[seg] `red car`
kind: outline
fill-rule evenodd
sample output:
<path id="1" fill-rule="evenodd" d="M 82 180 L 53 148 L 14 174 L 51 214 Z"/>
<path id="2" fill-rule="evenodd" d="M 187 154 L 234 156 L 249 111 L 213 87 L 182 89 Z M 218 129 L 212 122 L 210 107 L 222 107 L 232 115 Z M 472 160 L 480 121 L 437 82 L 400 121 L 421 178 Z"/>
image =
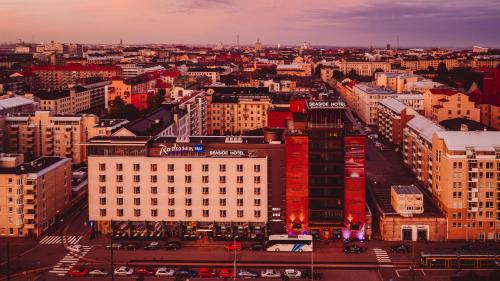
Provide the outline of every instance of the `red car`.
<path id="1" fill-rule="evenodd" d="M 89 274 L 89 270 L 86 268 L 73 268 L 68 271 L 68 276 L 73 277 L 84 277 L 88 275 Z"/>
<path id="2" fill-rule="evenodd" d="M 155 273 L 152 269 L 148 268 L 139 268 L 135 270 L 135 272 L 137 275 L 144 276 L 151 276 L 155 274 Z"/>
<path id="3" fill-rule="evenodd" d="M 216 276 L 216 272 L 213 269 L 209 268 L 200 268 L 198 271 L 198 275 L 201 277 L 214 277 Z"/>
<path id="4" fill-rule="evenodd" d="M 218 276 L 221 278 L 231 278 L 235 277 L 235 275 L 234 271 L 231 270 L 226 268 L 222 268 L 219 273 Z"/>
<path id="5" fill-rule="evenodd" d="M 230 243 L 226 245 L 225 244 L 225 249 L 229 251 L 235 251 L 235 250 L 237 251 L 242 250 L 242 244 L 239 242 L 232 242 L 234 243 Z"/>

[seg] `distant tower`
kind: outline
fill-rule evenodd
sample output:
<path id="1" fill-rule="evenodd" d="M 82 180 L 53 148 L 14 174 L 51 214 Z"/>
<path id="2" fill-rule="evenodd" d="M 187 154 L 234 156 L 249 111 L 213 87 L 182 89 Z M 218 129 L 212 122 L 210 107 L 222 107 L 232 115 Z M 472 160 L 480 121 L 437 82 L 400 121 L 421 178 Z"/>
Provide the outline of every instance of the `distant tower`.
<path id="1" fill-rule="evenodd" d="M 238 49 L 239 48 L 240 42 L 239 43 L 240 38 L 239 40 L 239 35 L 238 33 L 236 39 L 237 43 L 236 41 L 237 45 Z"/>
<path id="2" fill-rule="evenodd" d="M 119 45 L 122 46 L 123 46 L 123 40 L 121 38 L 120 41 Z"/>
<path id="3" fill-rule="evenodd" d="M 255 44 L 255 51 L 257 52 L 262 50 L 262 44 L 258 38 L 257 41 Z"/>
<path id="4" fill-rule="evenodd" d="M 387 50 L 391 50 L 391 45 L 388 43 L 386 47 Z"/>

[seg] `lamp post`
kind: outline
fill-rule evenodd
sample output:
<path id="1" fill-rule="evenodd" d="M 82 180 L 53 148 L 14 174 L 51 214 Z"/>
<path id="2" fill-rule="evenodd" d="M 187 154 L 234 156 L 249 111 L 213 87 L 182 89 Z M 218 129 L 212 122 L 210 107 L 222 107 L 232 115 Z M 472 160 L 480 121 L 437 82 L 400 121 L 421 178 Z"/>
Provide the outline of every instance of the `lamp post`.
<path id="1" fill-rule="evenodd" d="M 311 281 L 315 280 L 314 279 L 314 247 L 312 247 L 311 256 Z M 312 241 L 311 239 L 311 243 L 313 243 Z M 311 244 L 312 246 L 314 245 L 312 244 Z"/>
<path id="2" fill-rule="evenodd" d="M 111 222 L 111 228 L 110 243 L 111 241 L 110 250 L 110 254 L 111 272 L 111 280 L 114 281 L 114 258 L 113 245 L 114 231 L 113 222 L 111 219 L 110 224 Z"/>

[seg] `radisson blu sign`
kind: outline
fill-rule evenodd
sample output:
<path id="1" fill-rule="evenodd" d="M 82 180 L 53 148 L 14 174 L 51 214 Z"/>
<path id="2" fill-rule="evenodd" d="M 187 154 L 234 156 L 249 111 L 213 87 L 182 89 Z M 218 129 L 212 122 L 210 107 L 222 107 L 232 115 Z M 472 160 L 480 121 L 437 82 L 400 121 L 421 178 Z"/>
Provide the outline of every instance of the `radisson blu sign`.
<path id="1" fill-rule="evenodd" d="M 176 153 L 192 152 L 196 153 L 200 153 L 204 152 L 204 147 L 200 144 L 190 145 L 174 144 L 171 146 L 160 145 L 161 149 L 160 150 L 160 156 L 165 155 L 170 155 Z"/>

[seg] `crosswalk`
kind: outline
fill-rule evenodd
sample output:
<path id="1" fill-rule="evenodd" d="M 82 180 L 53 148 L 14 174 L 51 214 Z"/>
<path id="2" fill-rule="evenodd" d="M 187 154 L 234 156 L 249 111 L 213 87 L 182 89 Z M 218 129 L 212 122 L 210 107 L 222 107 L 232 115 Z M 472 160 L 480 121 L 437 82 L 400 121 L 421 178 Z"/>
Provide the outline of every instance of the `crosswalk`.
<path id="1" fill-rule="evenodd" d="M 50 235 L 42 238 L 39 243 L 45 245 L 62 244 L 63 238 L 62 240 L 62 236 L 50 236 Z M 65 238 L 68 244 L 71 245 L 77 244 L 82 238 L 82 236 L 65 236 Z"/>
<path id="2" fill-rule="evenodd" d="M 375 248 L 372 250 L 374 250 L 377 260 L 380 263 L 390 263 L 392 262 L 388 254 L 385 250 L 379 248 Z"/>
<path id="3" fill-rule="evenodd" d="M 81 252 L 77 253 L 68 253 L 48 272 L 51 273 L 56 274 L 60 276 L 65 276 L 71 267 L 77 264 L 79 260 L 83 257 L 91 250 L 91 246 L 82 246 L 82 248 Z"/>

